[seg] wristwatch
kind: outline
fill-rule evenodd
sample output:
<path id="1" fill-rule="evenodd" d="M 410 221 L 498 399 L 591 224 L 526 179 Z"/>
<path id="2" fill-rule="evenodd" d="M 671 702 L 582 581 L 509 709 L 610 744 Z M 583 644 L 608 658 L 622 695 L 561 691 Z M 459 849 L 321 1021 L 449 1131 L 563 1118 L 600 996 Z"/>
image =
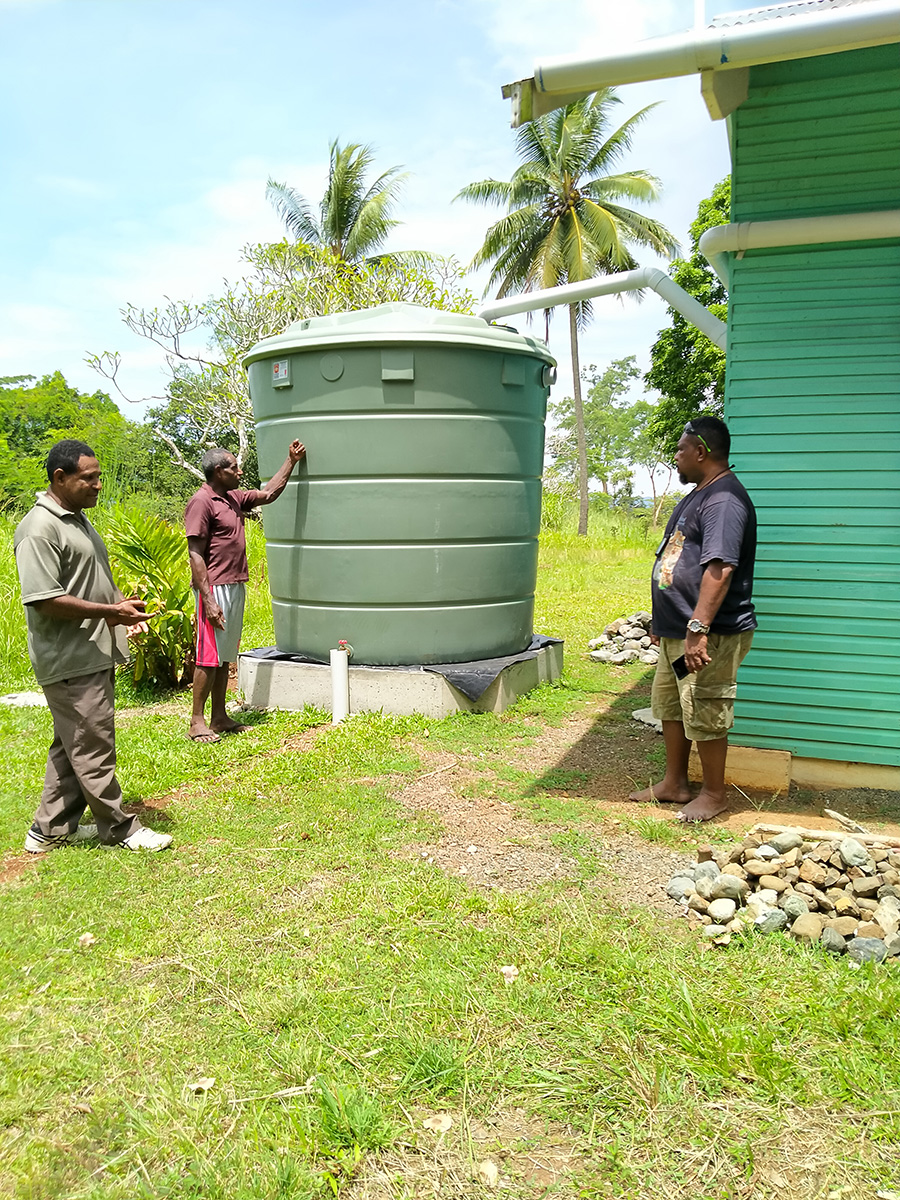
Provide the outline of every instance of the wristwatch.
<path id="1" fill-rule="evenodd" d="M 687 622 L 687 630 L 692 633 L 697 634 L 708 635 L 710 631 L 710 626 L 703 623 L 695 618 L 693 618 Z"/>

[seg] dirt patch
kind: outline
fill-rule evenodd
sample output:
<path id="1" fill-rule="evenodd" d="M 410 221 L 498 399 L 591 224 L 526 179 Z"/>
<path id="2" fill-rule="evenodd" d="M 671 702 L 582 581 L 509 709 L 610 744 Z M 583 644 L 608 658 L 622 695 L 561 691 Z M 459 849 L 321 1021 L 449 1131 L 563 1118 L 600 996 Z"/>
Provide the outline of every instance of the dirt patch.
<path id="1" fill-rule="evenodd" d="M 565 1186 L 582 1165 L 574 1133 L 565 1126 L 531 1117 L 521 1108 L 479 1120 L 467 1121 L 464 1115 L 452 1114 L 454 1125 L 447 1134 L 434 1134 L 420 1129 L 425 1112 L 415 1114 L 416 1128 L 394 1145 L 389 1152 L 367 1158 L 346 1194 L 354 1200 L 416 1200 L 435 1197 L 484 1197 L 499 1188 L 502 1195 L 513 1197 L 546 1196 L 550 1190 Z M 496 1182 L 490 1183 L 491 1171 L 496 1169 Z"/>
<path id="2" fill-rule="evenodd" d="M 21 878 L 23 874 L 36 865 L 36 857 L 31 855 L 7 855 L 0 863 L 0 886 L 15 883 Z"/>
<path id="3" fill-rule="evenodd" d="M 555 847 L 553 837 L 569 833 L 565 825 L 543 821 L 536 824 L 523 809 L 502 799 L 461 796 L 460 789 L 477 776 L 460 757 L 422 752 L 423 762 L 430 768 L 400 792 L 398 799 L 406 810 L 436 816 L 444 828 L 437 841 L 416 844 L 403 850 L 403 857 L 419 857 L 474 885 L 506 891 L 525 891 L 553 881 L 576 881 L 581 875 L 578 858 Z M 674 916 L 678 909 L 659 887 L 689 860 L 687 855 L 659 846 L 617 829 L 615 824 L 581 822 L 578 827 L 588 850 L 599 855 L 603 868 L 602 888 L 609 898 L 621 902 L 648 903 Z M 576 736 L 581 723 L 576 721 L 569 736 Z M 559 742 L 560 729 L 553 730 L 552 742 Z"/>
<path id="4" fill-rule="evenodd" d="M 645 786 L 659 775 L 647 756 L 662 743 L 657 734 L 629 718 L 611 694 L 554 727 L 537 725 L 535 739 L 510 751 L 516 767 L 536 777 L 526 796 L 548 795 L 587 802 L 587 811 L 576 822 L 581 845 L 601 862 L 601 878 L 592 881 L 612 902 L 646 904 L 674 916 L 679 908 L 663 894 L 662 886 L 708 839 L 740 838 L 759 821 L 840 831 L 840 824 L 822 815 L 825 807 L 835 808 L 881 832 L 900 834 L 900 795 L 891 792 L 855 791 L 813 793 L 793 791 L 783 796 L 729 788 L 729 811 L 705 826 L 677 826 L 675 805 L 633 804 L 626 799 L 631 788 Z M 416 745 L 426 771 L 402 789 L 397 799 L 409 811 L 434 815 L 443 829 L 439 838 L 407 848 L 403 855 L 421 858 L 476 886 L 521 892 L 554 881 L 575 881 L 581 877 L 578 855 L 558 847 L 571 843 L 571 826 L 530 818 L 526 807 L 489 794 L 473 797 L 473 783 L 486 781 L 485 762 L 468 755 L 430 752 L 426 744 Z M 634 830 L 635 822 L 647 822 L 645 829 Z"/>

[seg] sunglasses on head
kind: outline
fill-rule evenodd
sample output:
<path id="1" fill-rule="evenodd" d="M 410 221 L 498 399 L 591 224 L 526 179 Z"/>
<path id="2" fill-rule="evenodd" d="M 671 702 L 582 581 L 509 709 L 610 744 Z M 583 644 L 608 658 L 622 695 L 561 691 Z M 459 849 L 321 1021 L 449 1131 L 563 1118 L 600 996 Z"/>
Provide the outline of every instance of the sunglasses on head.
<path id="1" fill-rule="evenodd" d="M 694 427 L 692 422 L 690 421 L 684 426 L 684 434 L 696 437 L 702 444 L 708 453 L 712 453 L 711 449 L 706 441 Z"/>

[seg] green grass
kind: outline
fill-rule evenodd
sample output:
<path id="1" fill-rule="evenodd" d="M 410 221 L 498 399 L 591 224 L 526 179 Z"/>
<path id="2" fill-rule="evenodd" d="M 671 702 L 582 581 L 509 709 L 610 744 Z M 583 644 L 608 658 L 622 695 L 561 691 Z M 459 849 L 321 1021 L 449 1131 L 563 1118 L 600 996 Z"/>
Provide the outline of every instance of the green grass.
<path id="1" fill-rule="evenodd" d="M 204 748 L 185 740 L 186 696 L 163 709 L 131 710 L 119 720 L 119 770 L 127 797 L 154 802 L 143 819 L 176 835 L 174 851 L 148 857 L 81 847 L 49 855 L 0 887 L 0 1194 L 19 1200 L 275 1200 L 282 1197 L 484 1195 L 474 1173 L 482 1157 L 494 1157 L 510 1180 L 507 1195 L 712 1200 L 765 1197 L 861 1199 L 898 1186 L 900 1044 L 895 1031 L 900 989 L 897 969 L 859 969 L 782 939 L 736 938 L 725 952 L 710 950 L 678 923 L 639 908 L 619 910 L 600 900 L 594 805 L 577 794 L 584 772 L 550 761 L 531 772 L 519 755 L 547 728 L 589 705 L 612 704 L 606 725 L 624 722 L 640 671 L 598 668 L 584 656 L 584 642 L 611 618 L 645 606 L 649 552 L 553 535 L 542 545 L 538 628 L 567 638 L 567 672 L 561 683 L 539 689 L 502 717 L 462 715 L 440 721 L 366 714 L 332 730 L 322 712 L 260 714 L 249 732 Z M 478 890 L 419 858 L 410 847 L 435 838 L 434 819 L 405 813 L 394 797 L 426 770 L 419 747 L 465 755 L 483 795 L 512 801 L 525 814 L 548 821 L 553 844 L 583 863 L 579 877 L 518 893 Z M 39 794 L 51 722 L 45 710 L 0 710 L 0 838 L 15 851 Z M 571 1156 L 571 1178 L 533 1186 L 515 1164 L 560 1143 Z M 436 1110 L 453 1114 L 453 1130 L 439 1137 L 421 1126 Z M 665 845 L 669 827 L 637 818 L 633 830 Z M 265 616 L 260 605 L 252 639 L 265 644 Z M 520 968 L 512 986 L 499 973 L 506 963 Z"/>

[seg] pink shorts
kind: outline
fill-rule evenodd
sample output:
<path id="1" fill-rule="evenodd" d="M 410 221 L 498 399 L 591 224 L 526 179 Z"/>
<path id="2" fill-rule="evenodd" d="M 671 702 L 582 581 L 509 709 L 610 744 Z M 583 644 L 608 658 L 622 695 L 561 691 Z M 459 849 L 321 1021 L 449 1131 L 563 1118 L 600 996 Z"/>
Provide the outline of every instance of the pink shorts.
<path id="1" fill-rule="evenodd" d="M 214 585 L 212 589 L 213 597 L 223 612 L 225 619 L 225 629 L 216 628 L 206 616 L 199 593 L 195 591 L 196 636 L 196 665 L 205 668 L 214 668 L 237 660 L 242 629 L 245 600 L 245 583 L 238 583 Z"/>

